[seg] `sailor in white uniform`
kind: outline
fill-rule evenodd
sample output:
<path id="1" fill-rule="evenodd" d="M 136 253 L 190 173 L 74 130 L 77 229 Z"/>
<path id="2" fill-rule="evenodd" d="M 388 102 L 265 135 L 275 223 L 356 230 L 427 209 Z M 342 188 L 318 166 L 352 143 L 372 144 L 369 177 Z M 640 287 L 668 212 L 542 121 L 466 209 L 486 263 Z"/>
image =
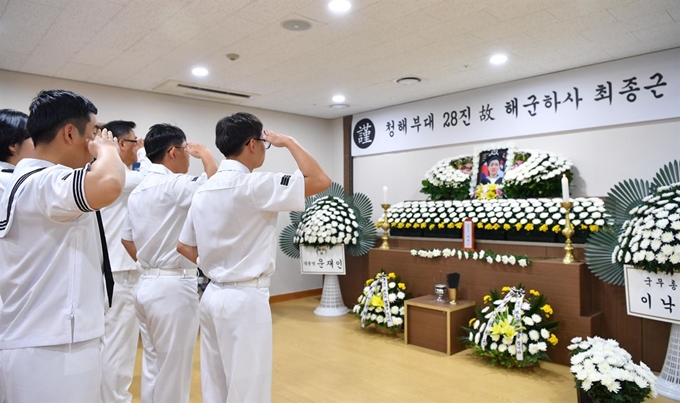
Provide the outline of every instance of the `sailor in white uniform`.
<path id="1" fill-rule="evenodd" d="M 201 268 L 211 280 L 201 300 L 200 314 L 201 334 L 201 374 L 203 399 L 207 402 L 246 403 L 267 403 L 271 401 L 272 363 L 272 323 L 269 305 L 269 292 L 270 278 L 275 271 L 277 217 L 280 211 L 303 211 L 305 206 L 305 197 L 321 192 L 330 186 L 331 181 L 316 160 L 291 137 L 263 130 L 261 121 L 251 114 L 237 113 L 219 121 L 216 130 L 216 144 L 227 159 L 220 164 L 218 173 L 197 191 L 177 246 L 178 251 L 195 263 L 199 255 Z M 300 169 L 293 174 L 251 172 L 262 166 L 269 144 L 288 149 Z"/>
<path id="2" fill-rule="evenodd" d="M 128 202 L 128 212 L 122 235 L 123 243 L 132 258 L 138 261 L 143 271 L 135 296 L 136 313 L 139 319 L 144 354 L 143 359 L 141 399 L 143 403 L 185 403 L 189 401 L 193 358 L 199 323 L 198 318 L 197 266 L 179 254 L 176 249 L 177 241 L 194 193 L 205 181 L 217 171 L 217 162 L 207 147 L 193 143 L 187 143 L 185 133 L 177 127 L 165 124 L 159 124 L 151 127 L 145 138 L 145 149 L 152 164 L 148 174 L 130 196 Z M 201 159 L 206 174 L 197 177 L 186 174 L 189 168 L 190 156 Z"/>
<path id="3" fill-rule="evenodd" d="M 94 211 L 107 206 L 116 200 L 124 184 L 124 167 L 109 133 L 101 132 L 109 140 L 96 135 L 96 107 L 84 97 L 68 91 L 53 90 L 41 92 L 32 102 L 27 126 L 35 145 L 34 158 L 25 158 L 18 163 L 6 191 L 0 200 L 0 291 L 4 303 L 0 315 L 0 401 L 11 403 L 90 403 L 98 401 L 101 381 L 100 338 L 104 332 L 104 314 L 106 299 L 102 274 L 109 259 L 104 259 L 102 237 Z M 112 287 L 109 269 L 106 284 Z"/>
<path id="4" fill-rule="evenodd" d="M 32 140 L 26 126 L 28 116 L 21 112 L 9 109 L 2 109 L 0 112 L 0 198 L 13 174 L 15 166 L 21 159 L 32 156 L 34 148 Z M 2 299 L 0 296 L 0 310 L 2 307 Z"/>
<path id="5" fill-rule="evenodd" d="M 102 339 L 102 385 L 100 402 L 105 403 L 130 403 L 133 397 L 128 390 L 132 382 L 139 335 L 139 322 L 136 316 L 134 301 L 134 292 L 141 273 L 136 263 L 125 250 L 120 240 L 123 226 L 126 217 L 128 200 L 131 193 L 142 181 L 144 174 L 138 171 L 133 171 L 129 168 L 138 161 L 137 152 L 142 143 L 142 139 L 137 139 L 134 129 L 136 124 L 130 121 L 117 120 L 109 122 L 102 127 L 111 132 L 118 144 L 120 157 L 127 169 L 125 183 L 122 193 L 115 202 L 101 211 L 115 286 L 111 308 L 107 311 L 105 321 L 105 333 Z"/>

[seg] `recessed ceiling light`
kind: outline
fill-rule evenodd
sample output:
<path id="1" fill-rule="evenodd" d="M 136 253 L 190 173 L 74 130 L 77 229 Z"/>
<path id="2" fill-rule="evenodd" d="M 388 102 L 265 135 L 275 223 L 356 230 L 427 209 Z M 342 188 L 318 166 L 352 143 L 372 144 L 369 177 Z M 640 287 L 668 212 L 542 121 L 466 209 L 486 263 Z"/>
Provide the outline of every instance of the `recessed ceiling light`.
<path id="1" fill-rule="evenodd" d="M 495 54 L 497 55 L 493 55 L 489 60 L 490 63 L 496 65 L 504 64 L 508 59 L 508 57 L 506 55 L 502 54 Z"/>
<path id="2" fill-rule="evenodd" d="M 336 95 L 332 97 L 332 101 L 335 103 L 340 103 L 344 102 L 346 98 L 342 95 Z"/>
<path id="3" fill-rule="evenodd" d="M 281 25 L 284 29 L 292 31 L 303 31 L 307 30 L 311 28 L 311 24 L 308 22 L 303 20 L 299 20 L 293 19 L 295 20 L 288 20 L 281 23 Z"/>
<path id="4" fill-rule="evenodd" d="M 396 80 L 394 81 L 397 83 L 401 85 L 411 85 L 419 83 L 423 80 L 422 79 L 418 77 L 413 76 L 409 76 L 407 77 L 403 77 Z"/>
<path id="5" fill-rule="evenodd" d="M 192 73 L 194 76 L 203 77 L 208 75 L 209 73 L 207 69 L 203 67 L 196 67 L 192 69 Z"/>
<path id="6" fill-rule="evenodd" d="M 328 107 L 336 109 L 342 109 L 347 108 L 351 105 L 345 104 L 333 104 Z"/>
<path id="7" fill-rule="evenodd" d="M 346 0 L 333 0 L 328 3 L 328 5 L 329 9 L 334 12 L 339 13 L 345 12 L 351 9 L 351 5 L 350 1 Z"/>

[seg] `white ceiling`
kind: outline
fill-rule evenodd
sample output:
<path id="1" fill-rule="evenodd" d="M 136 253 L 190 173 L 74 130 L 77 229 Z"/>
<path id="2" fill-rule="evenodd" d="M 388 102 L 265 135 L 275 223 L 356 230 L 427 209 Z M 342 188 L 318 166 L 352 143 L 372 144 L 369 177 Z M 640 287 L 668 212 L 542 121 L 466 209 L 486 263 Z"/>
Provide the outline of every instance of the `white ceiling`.
<path id="1" fill-rule="evenodd" d="M 333 118 L 445 94 L 680 46 L 680 0 L 352 0 L 353 8 L 347 15 L 334 15 L 327 9 L 327 0 L 0 0 L 0 69 L 50 76 L 148 91 L 169 79 L 260 95 L 242 105 L 324 118 Z M 304 32 L 285 31 L 279 24 L 292 18 L 309 21 L 313 28 Z M 352 107 L 340 110 L 329 108 L 333 94 L 343 93 Z M 392 81 L 408 74 L 424 78 L 419 85 L 401 86 Z M 510 58 L 504 66 L 490 66 L 487 58 L 497 52 L 505 52 Z M 194 78 L 189 71 L 198 64 L 209 68 L 210 76 Z M 237 61 L 227 60 L 226 53 L 241 54 Z"/>

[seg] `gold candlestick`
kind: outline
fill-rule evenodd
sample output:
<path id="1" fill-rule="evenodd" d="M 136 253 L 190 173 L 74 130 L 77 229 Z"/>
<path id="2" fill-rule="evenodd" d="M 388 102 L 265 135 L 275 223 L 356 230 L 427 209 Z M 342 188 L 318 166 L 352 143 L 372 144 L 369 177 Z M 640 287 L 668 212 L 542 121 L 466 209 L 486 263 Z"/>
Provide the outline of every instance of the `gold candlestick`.
<path id="1" fill-rule="evenodd" d="M 389 237 L 388 233 L 390 228 L 390 224 L 388 220 L 388 210 L 391 205 L 389 204 L 380 204 L 384 211 L 384 215 L 382 227 L 383 231 L 382 242 L 380 249 L 386 249 L 386 250 L 390 249 L 389 242 Z"/>
<path id="2" fill-rule="evenodd" d="M 566 239 L 566 244 L 564 248 L 565 252 L 565 255 L 563 259 L 563 263 L 567 264 L 572 263 L 577 261 L 573 254 L 574 246 L 573 248 L 571 238 L 574 234 L 574 230 L 570 220 L 570 211 L 573 205 L 573 202 L 561 202 L 561 206 L 565 209 L 565 226 L 562 232 Z"/>

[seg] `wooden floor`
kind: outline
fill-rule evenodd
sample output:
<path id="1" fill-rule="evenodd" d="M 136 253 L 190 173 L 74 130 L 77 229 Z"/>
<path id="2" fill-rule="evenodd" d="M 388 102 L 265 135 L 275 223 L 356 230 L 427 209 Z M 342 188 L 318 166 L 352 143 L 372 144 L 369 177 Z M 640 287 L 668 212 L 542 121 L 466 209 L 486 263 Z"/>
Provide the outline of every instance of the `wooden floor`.
<path id="1" fill-rule="evenodd" d="M 539 368 L 517 371 L 510 371 L 490 367 L 466 351 L 452 356 L 405 344 L 402 337 L 381 334 L 374 331 L 361 329 L 356 318 L 350 315 L 333 318 L 318 317 L 312 312 L 318 304 L 319 296 L 272 304 L 274 340 L 273 387 L 273 403 L 359 403 L 368 402 L 413 403 L 446 402 L 483 403 L 576 403 L 576 393 L 568 367 L 550 363 L 542 363 Z M 199 350 L 197 342 L 192 382 L 191 403 L 202 403 L 200 385 Z M 139 402 L 139 386 L 141 370 L 141 348 L 140 344 L 132 389 L 133 402 Z M 658 398 L 656 403 L 671 403 L 670 399 Z"/>

